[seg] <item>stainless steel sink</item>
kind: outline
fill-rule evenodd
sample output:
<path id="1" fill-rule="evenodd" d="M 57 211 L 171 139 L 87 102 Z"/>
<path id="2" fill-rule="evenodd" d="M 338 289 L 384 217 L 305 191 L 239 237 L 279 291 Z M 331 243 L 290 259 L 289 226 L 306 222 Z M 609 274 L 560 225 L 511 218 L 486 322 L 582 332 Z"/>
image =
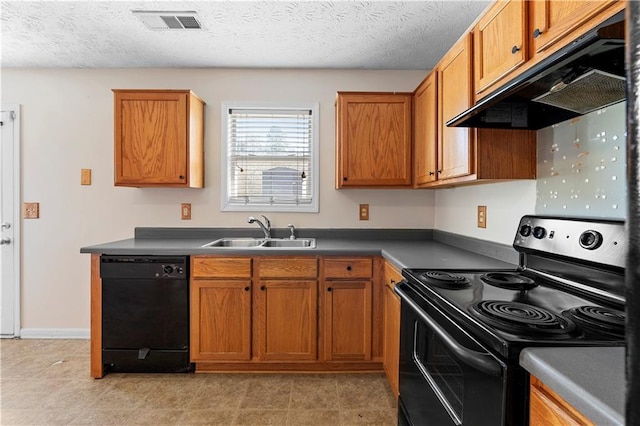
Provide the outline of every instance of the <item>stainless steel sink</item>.
<path id="1" fill-rule="evenodd" d="M 265 240 L 261 247 L 270 248 L 315 248 L 316 244 L 316 240 L 313 238 L 301 238 L 299 239 L 269 239 Z"/>
<path id="2" fill-rule="evenodd" d="M 287 249 L 309 249 L 317 247 L 315 238 L 284 239 L 276 238 L 264 239 L 266 238 L 221 238 L 201 246 L 203 248 L 213 248 L 252 249 L 250 248 L 259 249 L 263 248 L 268 249 L 280 248 Z"/>
<path id="3" fill-rule="evenodd" d="M 213 241 L 202 246 L 203 248 L 208 247 L 212 247 L 219 248 L 223 247 L 230 248 L 254 248 L 259 246 L 265 241 L 264 239 L 248 238 L 220 238 L 220 239 Z"/>

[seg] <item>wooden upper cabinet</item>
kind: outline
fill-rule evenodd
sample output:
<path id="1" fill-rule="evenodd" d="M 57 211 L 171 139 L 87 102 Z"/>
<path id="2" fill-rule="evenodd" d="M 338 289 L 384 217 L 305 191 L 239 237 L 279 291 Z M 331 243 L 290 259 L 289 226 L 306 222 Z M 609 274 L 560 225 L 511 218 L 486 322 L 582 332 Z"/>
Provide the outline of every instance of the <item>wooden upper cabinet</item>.
<path id="1" fill-rule="evenodd" d="M 115 186 L 152 187 L 203 187 L 204 101 L 188 90 L 124 90 L 114 89 L 115 108 L 114 129 L 115 151 Z"/>
<path id="2" fill-rule="evenodd" d="M 436 180 L 437 160 L 437 137 L 438 133 L 437 98 L 437 72 L 431 72 L 415 91 L 413 103 L 414 149 L 414 186 L 419 187 L 426 183 L 432 182 Z"/>
<path id="3" fill-rule="evenodd" d="M 411 107 L 413 94 L 409 93 L 378 93 L 338 92 L 336 106 L 336 139 L 337 143 L 336 152 L 336 188 L 357 187 L 409 187 L 412 183 Z"/>
<path id="4" fill-rule="evenodd" d="M 532 48 L 535 55 L 551 50 L 556 50 L 562 46 L 558 42 L 568 35 L 573 34 L 568 38 L 576 38 L 582 33 L 597 24 L 610 15 L 607 10 L 611 8 L 612 15 L 623 8 L 625 2 L 620 0 L 529 0 L 529 36 L 532 41 Z"/>
<path id="5" fill-rule="evenodd" d="M 474 70 L 476 99 L 487 94 L 483 91 L 522 64 L 527 60 L 526 13 L 526 2 L 522 0 L 510 0 L 506 1 L 497 1 L 479 20 L 473 30 L 474 44 Z"/>
<path id="6" fill-rule="evenodd" d="M 472 147 L 471 130 L 467 128 L 455 127 L 447 127 L 446 122 L 469 108 L 472 104 L 472 36 L 470 32 L 454 45 L 444 57 L 438 66 L 439 74 L 438 105 L 439 103 L 438 116 L 439 127 L 438 138 L 438 164 L 437 177 L 440 180 L 473 174 L 471 158 L 473 154 Z"/>

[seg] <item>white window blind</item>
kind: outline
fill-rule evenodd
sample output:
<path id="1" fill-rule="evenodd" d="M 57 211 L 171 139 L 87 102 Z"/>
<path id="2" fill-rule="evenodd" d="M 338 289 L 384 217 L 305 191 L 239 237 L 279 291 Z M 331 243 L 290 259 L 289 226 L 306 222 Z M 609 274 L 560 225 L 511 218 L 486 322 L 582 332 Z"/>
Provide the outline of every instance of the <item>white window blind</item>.
<path id="1" fill-rule="evenodd" d="M 250 207 L 264 210 L 301 211 L 313 209 L 317 210 L 317 176 L 314 143 L 316 133 L 314 108 L 280 108 L 226 107 L 226 206 L 229 211 L 237 207 Z"/>

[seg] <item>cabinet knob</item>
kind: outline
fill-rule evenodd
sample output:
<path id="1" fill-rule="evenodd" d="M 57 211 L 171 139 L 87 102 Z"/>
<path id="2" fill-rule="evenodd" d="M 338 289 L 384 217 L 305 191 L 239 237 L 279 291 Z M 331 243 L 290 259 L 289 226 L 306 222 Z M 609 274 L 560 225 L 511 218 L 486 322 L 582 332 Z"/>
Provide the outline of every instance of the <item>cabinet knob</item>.
<path id="1" fill-rule="evenodd" d="M 260 287 L 260 290 L 263 291 L 267 288 L 263 285 L 263 286 Z"/>
<path id="2" fill-rule="evenodd" d="M 430 171 L 429 174 L 431 176 L 435 175 L 435 172 L 434 171 Z"/>
<path id="3" fill-rule="evenodd" d="M 437 170 L 437 173 L 440 174 L 442 173 L 442 170 Z"/>
<path id="4" fill-rule="evenodd" d="M 513 46 L 511 50 L 512 54 L 516 54 L 517 52 L 521 50 L 520 47 L 516 46 Z"/>
<path id="5" fill-rule="evenodd" d="M 331 292 L 332 290 L 331 286 L 330 288 L 329 286 L 327 289 L 328 292 Z"/>
<path id="6" fill-rule="evenodd" d="M 533 38 L 537 38 L 543 33 L 540 29 L 536 28 L 533 32 Z"/>
<path id="7" fill-rule="evenodd" d="M 351 266 L 347 266 L 346 269 L 347 271 L 351 271 L 352 269 L 352 267 Z"/>
<path id="8" fill-rule="evenodd" d="M 393 279 L 391 279 L 390 282 L 392 284 L 396 284 L 396 281 Z"/>
<path id="9" fill-rule="evenodd" d="M 179 179 L 182 180 L 186 179 L 185 178 L 185 176 L 183 175 L 179 175 Z"/>
<path id="10" fill-rule="evenodd" d="M 250 289 L 249 285 L 248 287 L 247 285 L 244 289 L 245 291 L 249 291 Z"/>
<path id="11" fill-rule="evenodd" d="M 349 179 L 347 177 L 343 177 L 343 181 L 347 181 Z"/>

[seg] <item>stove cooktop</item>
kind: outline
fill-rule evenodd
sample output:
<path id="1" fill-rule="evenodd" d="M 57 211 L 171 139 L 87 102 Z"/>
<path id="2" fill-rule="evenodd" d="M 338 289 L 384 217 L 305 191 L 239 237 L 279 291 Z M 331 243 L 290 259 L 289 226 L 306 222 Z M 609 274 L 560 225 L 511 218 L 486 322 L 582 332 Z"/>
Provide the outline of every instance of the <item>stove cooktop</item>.
<path id="1" fill-rule="evenodd" d="M 624 307 L 593 300 L 559 289 L 544 279 L 528 276 L 517 270 L 431 270 L 410 269 L 402 271 L 409 285 L 449 315 L 455 318 L 457 323 L 472 332 L 480 340 L 491 345 L 497 350 L 507 355 L 525 346 L 560 346 L 565 345 L 620 346 L 625 344 L 624 327 Z"/>

